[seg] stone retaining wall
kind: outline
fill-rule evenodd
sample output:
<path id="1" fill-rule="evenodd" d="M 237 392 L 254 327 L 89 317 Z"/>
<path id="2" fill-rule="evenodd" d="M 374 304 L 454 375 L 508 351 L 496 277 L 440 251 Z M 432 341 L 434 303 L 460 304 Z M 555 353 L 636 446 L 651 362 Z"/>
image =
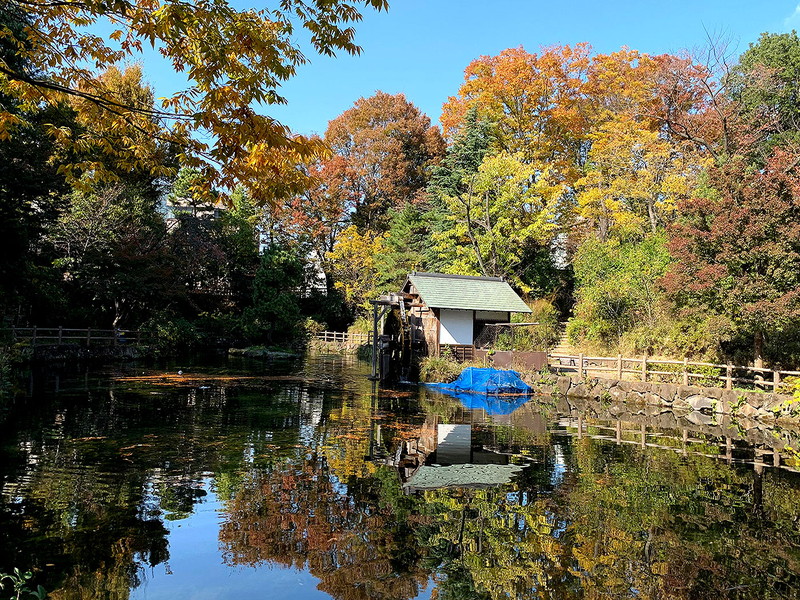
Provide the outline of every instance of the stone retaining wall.
<path id="1" fill-rule="evenodd" d="M 792 413 L 789 406 L 792 396 L 763 392 L 732 390 L 710 387 L 699 387 L 662 383 L 639 382 L 594 378 L 580 379 L 568 376 L 558 376 L 557 386 L 560 393 L 567 397 L 600 400 L 629 402 L 668 407 L 673 409 L 702 412 L 707 414 L 728 415 L 772 423 L 781 420 L 798 421 L 798 416 Z"/>

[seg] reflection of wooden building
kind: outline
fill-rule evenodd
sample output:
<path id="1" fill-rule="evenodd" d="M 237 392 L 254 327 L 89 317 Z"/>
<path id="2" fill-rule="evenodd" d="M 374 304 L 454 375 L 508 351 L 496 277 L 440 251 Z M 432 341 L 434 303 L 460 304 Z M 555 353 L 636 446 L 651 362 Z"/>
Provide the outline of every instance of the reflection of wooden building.
<path id="1" fill-rule="evenodd" d="M 436 444 L 432 447 L 421 444 L 421 437 L 416 445 L 416 452 L 409 451 L 397 464 L 405 492 L 410 493 L 415 491 L 444 488 L 488 488 L 510 483 L 514 477 L 524 469 L 525 465 L 512 462 L 510 454 L 499 453 L 473 445 L 472 424 L 446 424 L 440 423 L 433 428 Z"/>
<path id="2" fill-rule="evenodd" d="M 511 312 L 530 313 L 530 309 L 505 281 L 499 278 L 452 275 L 433 273 L 410 273 L 402 289 L 403 295 L 411 298 L 409 319 L 413 334 L 422 339 L 429 355 L 440 355 L 444 348 L 451 348 L 457 357 L 471 358 L 474 342 L 487 324 L 510 322 Z"/>

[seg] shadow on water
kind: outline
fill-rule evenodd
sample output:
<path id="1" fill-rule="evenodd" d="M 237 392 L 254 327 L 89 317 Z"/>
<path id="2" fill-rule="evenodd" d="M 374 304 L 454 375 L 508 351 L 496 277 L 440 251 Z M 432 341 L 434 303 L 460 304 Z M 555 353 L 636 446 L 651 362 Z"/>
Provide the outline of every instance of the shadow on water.
<path id="1" fill-rule="evenodd" d="M 796 431 L 750 427 L 697 415 L 598 403 L 573 403 L 541 397 L 501 411 L 413 387 L 382 390 L 366 379 L 369 367 L 346 356 L 319 356 L 279 363 L 215 356 L 97 371 L 34 373 L 28 394 L 13 401 L 0 425 L 0 571 L 29 567 L 54 598 L 261 597 L 358 599 L 387 598 L 799 598 L 800 590 L 800 480 L 794 448 L 800 447 Z"/>

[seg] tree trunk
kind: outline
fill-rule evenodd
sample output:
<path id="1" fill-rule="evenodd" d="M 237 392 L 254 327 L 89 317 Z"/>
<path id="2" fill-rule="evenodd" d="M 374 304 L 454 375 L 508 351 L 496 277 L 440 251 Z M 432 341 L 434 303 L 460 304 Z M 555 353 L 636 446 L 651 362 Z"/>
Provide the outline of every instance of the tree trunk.
<path id="1" fill-rule="evenodd" d="M 655 208 L 655 200 L 651 198 L 648 198 L 647 203 L 649 223 L 650 223 L 652 233 L 657 233 L 658 219 Z"/>
<path id="2" fill-rule="evenodd" d="M 754 341 L 754 367 L 759 368 L 763 368 L 763 350 L 764 336 L 762 331 L 759 330 L 755 332 Z"/>

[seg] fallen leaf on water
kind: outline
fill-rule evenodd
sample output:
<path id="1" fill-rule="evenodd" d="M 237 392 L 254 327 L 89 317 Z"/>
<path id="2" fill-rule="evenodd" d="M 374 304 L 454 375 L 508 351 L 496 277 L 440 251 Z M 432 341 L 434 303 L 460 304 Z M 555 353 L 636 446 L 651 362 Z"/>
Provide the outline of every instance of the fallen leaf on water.
<path id="1" fill-rule="evenodd" d="M 135 444 L 133 445 L 120 448 L 120 451 L 127 450 L 129 450 L 142 447 L 152 447 L 152 444 Z"/>

